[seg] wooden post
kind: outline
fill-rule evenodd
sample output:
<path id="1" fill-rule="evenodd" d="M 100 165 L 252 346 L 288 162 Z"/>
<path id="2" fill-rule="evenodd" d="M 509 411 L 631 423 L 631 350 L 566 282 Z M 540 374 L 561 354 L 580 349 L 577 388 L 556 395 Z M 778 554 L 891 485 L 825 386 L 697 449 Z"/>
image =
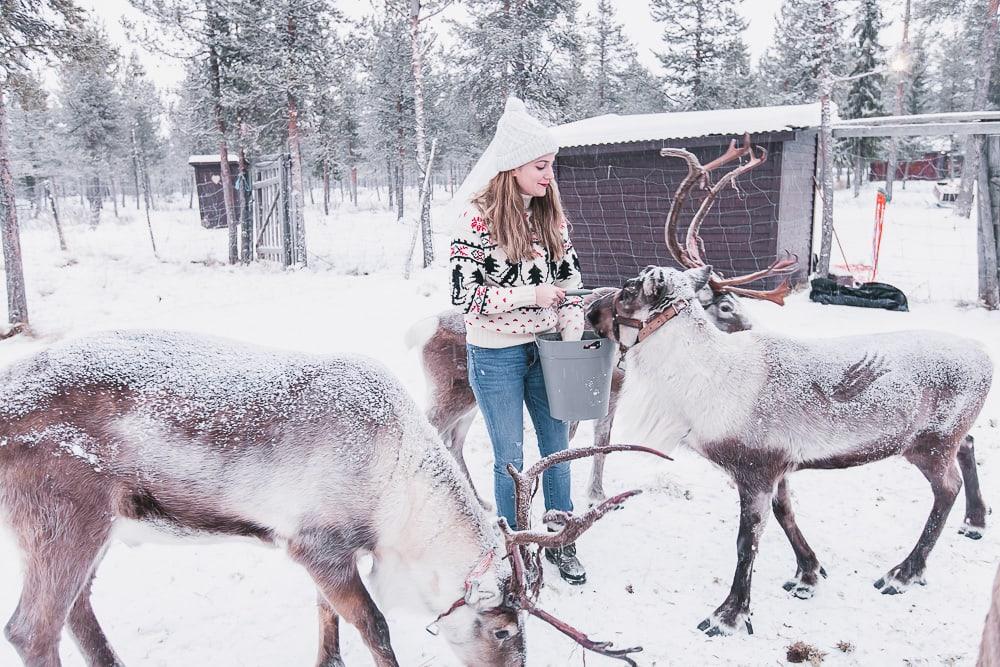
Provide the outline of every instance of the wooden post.
<path id="1" fill-rule="evenodd" d="M 979 297 L 986 307 L 992 310 L 1000 307 L 1000 270 L 998 270 L 998 238 L 1000 223 L 1000 135 L 985 138 L 978 142 L 980 149 L 978 175 L 978 235 Z"/>

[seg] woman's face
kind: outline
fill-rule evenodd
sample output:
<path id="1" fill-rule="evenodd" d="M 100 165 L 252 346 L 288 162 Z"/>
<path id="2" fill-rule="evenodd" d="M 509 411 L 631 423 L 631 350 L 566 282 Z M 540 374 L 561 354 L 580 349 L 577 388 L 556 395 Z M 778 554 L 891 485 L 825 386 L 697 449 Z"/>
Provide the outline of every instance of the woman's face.
<path id="1" fill-rule="evenodd" d="M 515 178 L 519 189 L 522 194 L 534 197 L 540 197 L 545 195 L 550 182 L 554 179 L 553 167 L 555 156 L 554 152 L 539 157 L 528 163 L 514 169 Z"/>

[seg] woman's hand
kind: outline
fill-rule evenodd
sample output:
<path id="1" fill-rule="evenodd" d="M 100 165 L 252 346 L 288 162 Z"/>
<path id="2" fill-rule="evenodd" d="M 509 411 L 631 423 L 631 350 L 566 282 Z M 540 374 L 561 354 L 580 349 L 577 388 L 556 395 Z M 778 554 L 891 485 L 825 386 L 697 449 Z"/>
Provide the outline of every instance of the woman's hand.
<path id="1" fill-rule="evenodd" d="M 544 308 L 550 308 L 558 305 L 565 299 L 565 291 L 562 289 L 551 284 L 542 284 L 535 287 L 535 300 L 537 305 Z"/>

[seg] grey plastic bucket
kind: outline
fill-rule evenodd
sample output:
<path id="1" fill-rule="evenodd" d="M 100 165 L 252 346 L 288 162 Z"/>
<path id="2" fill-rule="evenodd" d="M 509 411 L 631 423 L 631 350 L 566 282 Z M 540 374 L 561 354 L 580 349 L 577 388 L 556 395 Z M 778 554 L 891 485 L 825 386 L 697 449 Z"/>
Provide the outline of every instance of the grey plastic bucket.
<path id="1" fill-rule="evenodd" d="M 604 418 L 608 414 L 615 350 L 611 340 L 597 336 L 594 332 L 586 331 L 581 341 L 562 341 L 559 333 L 541 334 L 536 337 L 551 415 L 556 419 L 574 421 Z"/>

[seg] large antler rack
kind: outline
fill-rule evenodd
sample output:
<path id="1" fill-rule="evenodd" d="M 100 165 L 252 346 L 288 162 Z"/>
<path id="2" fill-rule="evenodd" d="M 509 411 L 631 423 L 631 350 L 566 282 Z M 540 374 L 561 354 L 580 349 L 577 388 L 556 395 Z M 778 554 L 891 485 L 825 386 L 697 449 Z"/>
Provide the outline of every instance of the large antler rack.
<path id="1" fill-rule="evenodd" d="M 679 157 L 687 163 L 688 173 L 677 188 L 667 216 L 664 234 L 667 248 L 678 263 L 687 268 L 699 268 L 705 266 L 703 243 L 699 233 L 702 223 L 721 190 L 733 183 L 738 177 L 765 162 L 767 158 L 767 151 L 761 146 L 752 146 L 748 132 L 743 138 L 743 144 L 738 147 L 735 139 L 730 141 L 730 145 L 724 154 L 704 165 L 688 150 L 677 148 L 663 148 L 660 152 L 661 157 Z M 797 256 L 786 253 L 786 257 L 777 260 L 765 269 L 732 278 L 725 278 L 714 271 L 709 279 L 710 288 L 717 294 L 728 293 L 770 301 L 783 306 L 785 296 L 791 291 L 787 278 L 777 287 L 771 290 L 758 290 L 745 288 L 740 286 L 771 275 L 788 275 L 797 269 Z M 697 183 L 707 193 L 689 224 L 684 245 L 678 242 L 677 227 L 680 211 L 690 192 Z M 710 178 L 710 172 L 734 160 L 747 156 L 750 158 L 724 175 L 713 185 Z"/>
<path id="2" fill-rule="evenodd" d="M 533 531 L 530 526 L 530 507 L 542 472 L 553 465 L 589 456 L 620 451 L 636 451 L 649 453 L 670 460 L 669 456 L 651 448 L 632 445 L 609 445 L 565 450 L 545 457 L 522 474 L 509 464 L 508 471 L 514 480 L 516 516 L 519 530 L 512 529 L 503 518 L 499 519 L 499 525 L 504 536 L 512 573 L 510 604 L 546 622 L 590 651 L 625 662 L 632 667 L 638 665 L 629 655 L 643 651 L 641 646 L 616 649 L 611 642 L 594 640 L 581 631 L 553 616 L 536 605 L 542 582 L 541 547 L 561 547 L 573 542 L 596 521 L 629 498 L 639 494 L 639 490 L 627 491 L 608 499 L 578 517 L 567 512 L 550 510 L 542 518 L 549 527 L 558 527 L 553 531 Z"/>

